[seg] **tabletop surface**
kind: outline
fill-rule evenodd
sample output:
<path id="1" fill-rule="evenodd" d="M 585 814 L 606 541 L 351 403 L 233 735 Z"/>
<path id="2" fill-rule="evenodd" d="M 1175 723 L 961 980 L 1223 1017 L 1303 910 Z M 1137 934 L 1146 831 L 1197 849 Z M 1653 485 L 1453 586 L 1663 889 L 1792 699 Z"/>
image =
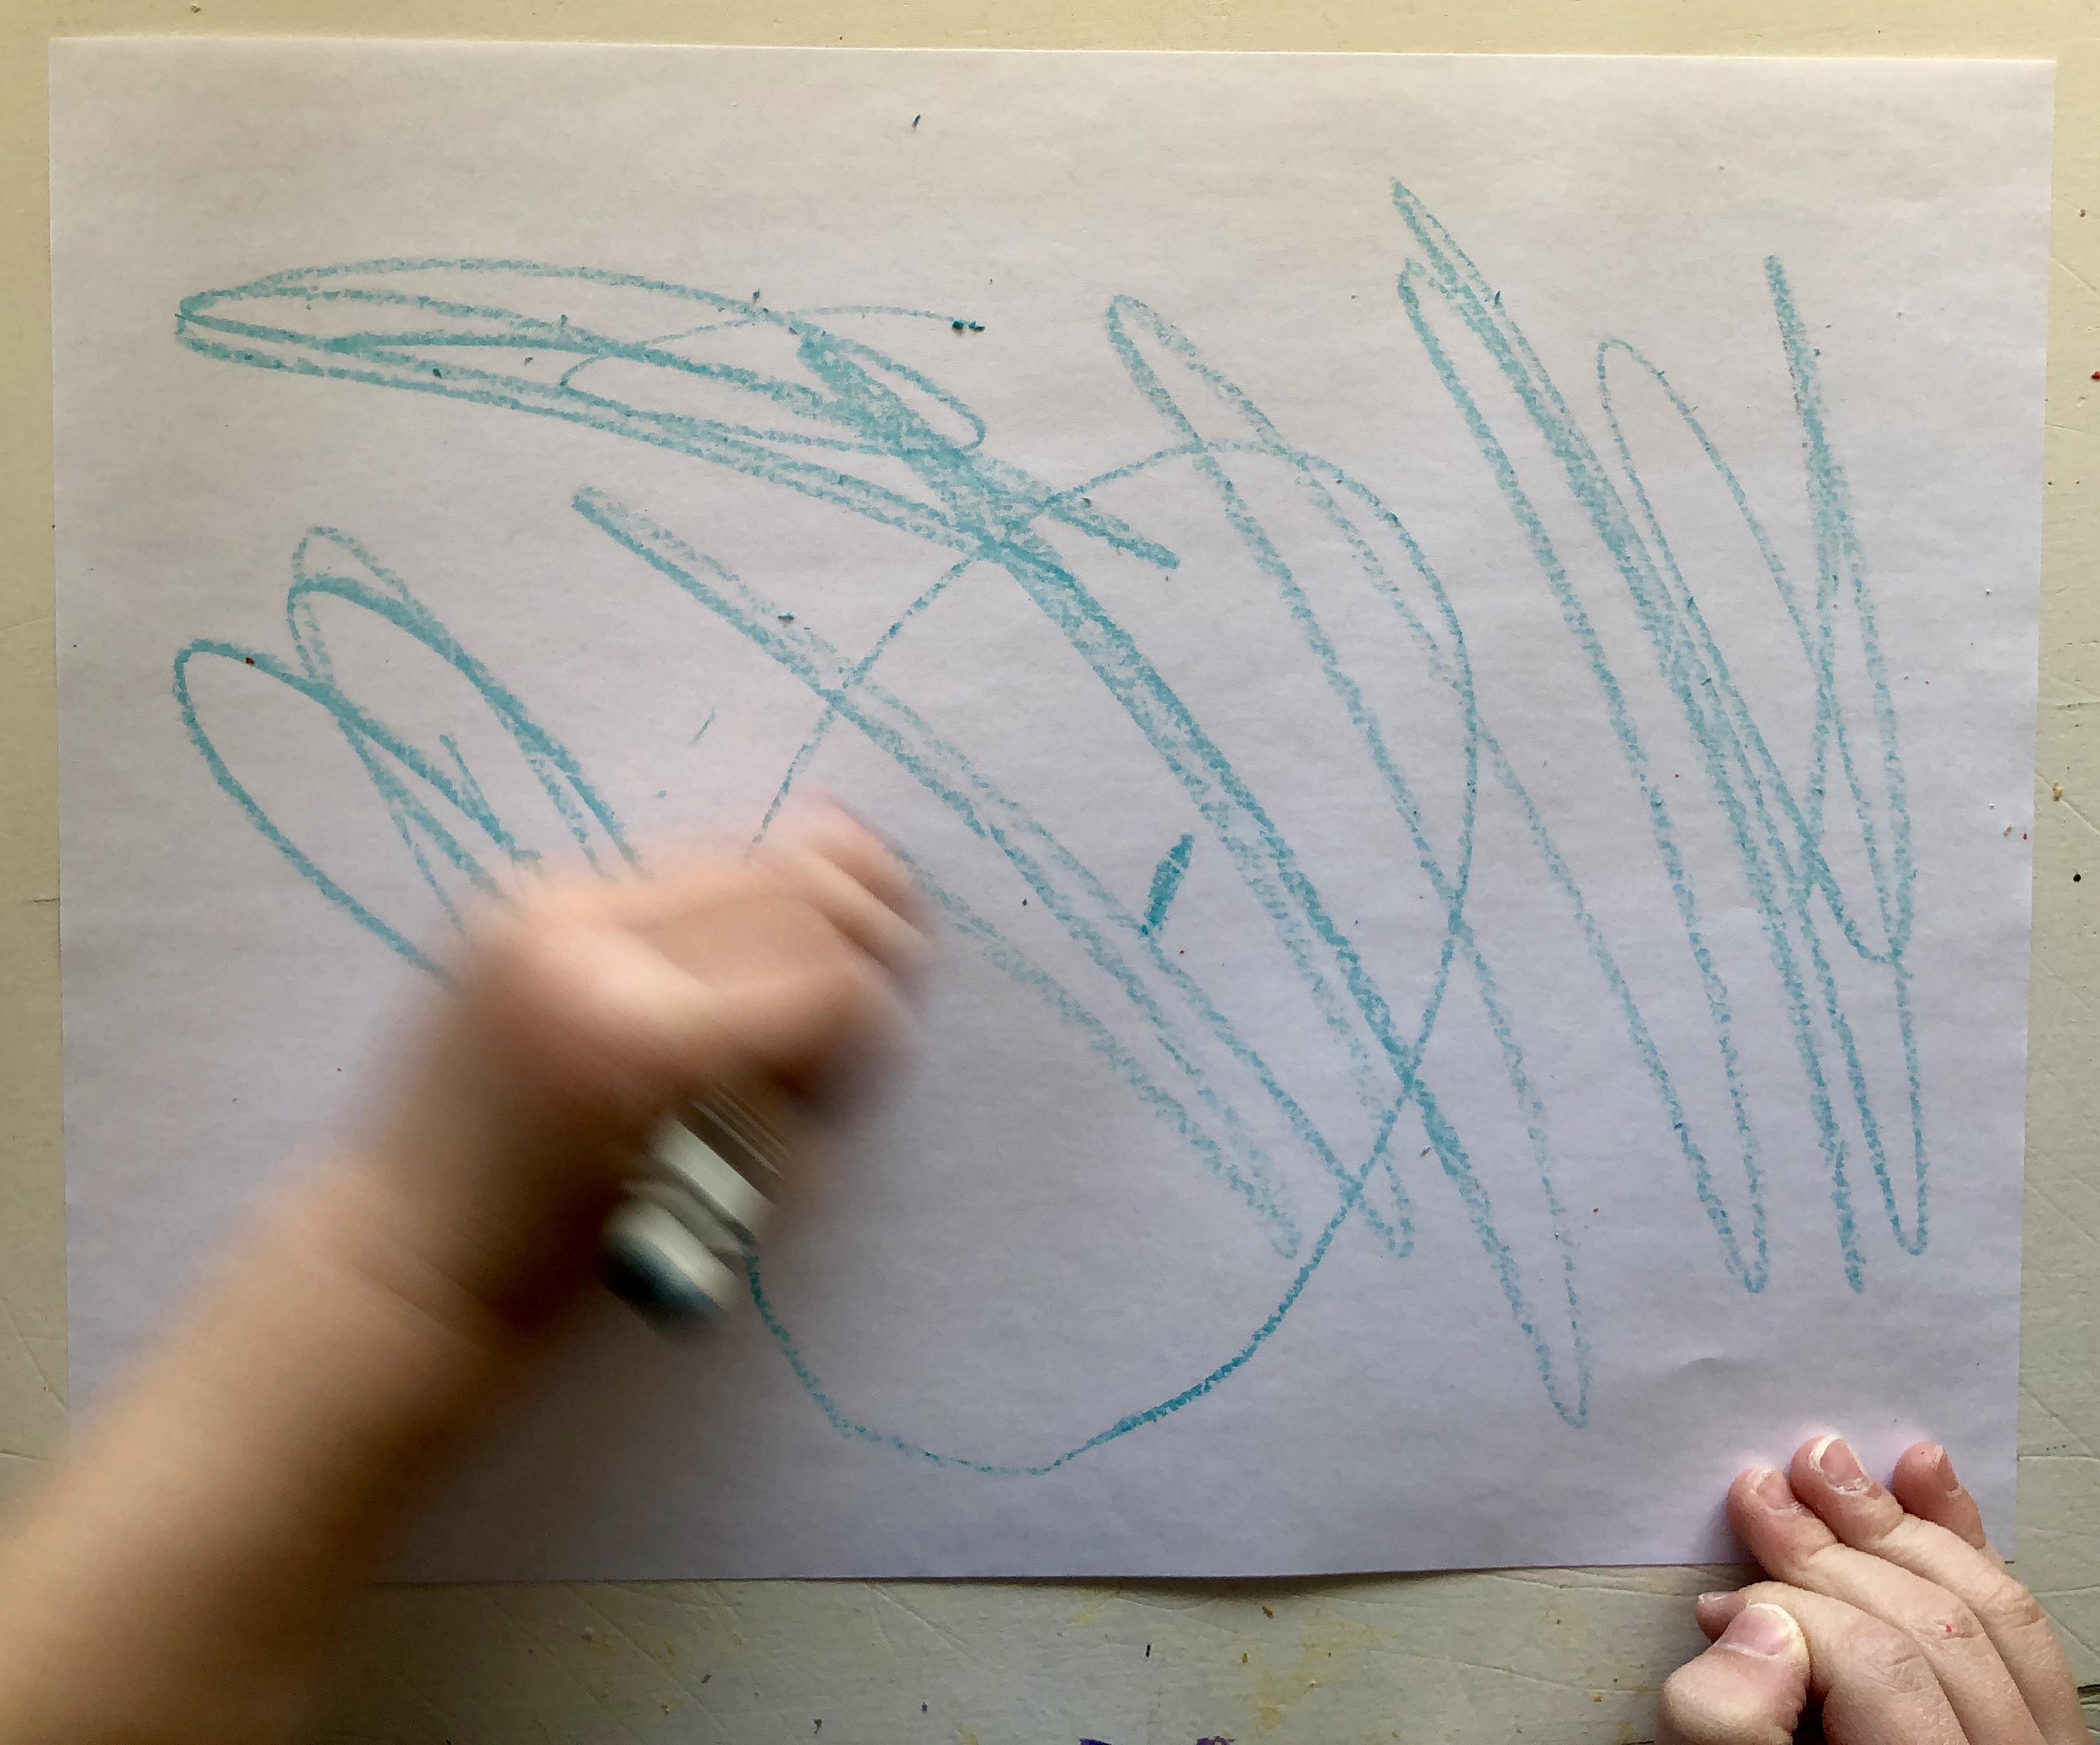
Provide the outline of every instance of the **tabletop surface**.
<path id="1" fill-rule="evenodd" d="M 65 1346 L 44 43 L 53 35 L 335 35 L 884 46 L 2018 57 L 2058 62 L 2042 589 L 2019 1468 L 2020 1571 L 2057 1620 L 2081 1681 L 2100 1681 L 2100 1185 L 2089 1156 L 2100 1107 L 2088 1042 L 2100 994 L 2100 883 L 2071 877 L 2100 860 L 2100 759 L 2080 736 L 2100 696 L 2100 7 L 2089 0 L 6 0 L 0 13 L 0 1499 L 30 1482 L 63 1446 Z M 1108 1745 L 1194 1745 L 1200 1740 L 1634 1743 L 1652 1738 L 1656 1688 L 1698 1643 L 1689 1597 L 1730 1578 L 1704 1570 L 1568 1570 L 1289 1583 L 788 1583 L 427 1587 L 374 1590 L 359 1602 L 319 1737 L 434 1745 L 525 1740 L 1102 1741 Z"/>

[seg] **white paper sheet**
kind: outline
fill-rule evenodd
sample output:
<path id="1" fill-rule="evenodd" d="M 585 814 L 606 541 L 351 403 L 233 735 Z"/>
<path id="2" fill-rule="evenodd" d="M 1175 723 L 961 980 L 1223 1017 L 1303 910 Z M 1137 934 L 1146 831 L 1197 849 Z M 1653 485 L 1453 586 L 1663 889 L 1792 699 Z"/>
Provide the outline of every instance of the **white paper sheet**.
<path id="1" fill-rule="evenodd" d="M 751 832 L 790 787 L 833 788 L 893 831 L 934 896 L 946 945 L 917 1047 L 809 1216 L 768 1243 L 745 1311 L 698 1346 L 668 1346 L 608 1302 L 417 1532 L 403 1567 L 443 1577 L 1271 1572 L 1718 1558 L 1727 1478 L 1830 1426 L 1882 1463 L 1917 1434 L 1943 1438 L 2010 1542 L 2050 70 L 2028 64 L 912 53 L 130 42 L 55 44 L 53 116 L 73 1377 L 91 1399 L 262 1185 L 329 1143 L 477 871 L 618 862 L 704 825 Z"/>

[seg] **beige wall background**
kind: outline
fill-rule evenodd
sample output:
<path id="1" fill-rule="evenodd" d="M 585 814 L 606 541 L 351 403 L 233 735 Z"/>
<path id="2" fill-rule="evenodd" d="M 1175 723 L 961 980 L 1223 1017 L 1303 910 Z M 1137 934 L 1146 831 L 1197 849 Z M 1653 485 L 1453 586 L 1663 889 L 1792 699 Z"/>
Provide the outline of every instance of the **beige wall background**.
<path id="1" fill-rule="evenodd" d="M 2058 63 L 2050 306 L 2019 1480 L 2021 1571 L 2057 1619 L 2081 1680 L 2100 1681 L 2100 1090 L 2092 1042 L 2100 1008 L 2100 877 L 2073 884 L 2074 870 L 2100 868 L 2100 753 L 2082 730 L 2100 705 L 2100 0 L 0 0 L 0 1500 L 33 1478 L 63 1446 L 65 1360 L 46 183 L 46 42 L 55 34 L 277 34 L 899 46 L 2034 57 Z M 1697 1642 L 1688 1597 L 1727 1580 L 1724 1571 L 1621 1569 L 1298 1584 L 707 1584 L 378 1589 L 359 1605 L 319 1737 L 416 1744 L 634 1740 L 1105 1741 L 1115 1745 L 1196 1745 L 1198 1740 L 1635 1743 L 1652 1738 L 1654 1690 Z"/>

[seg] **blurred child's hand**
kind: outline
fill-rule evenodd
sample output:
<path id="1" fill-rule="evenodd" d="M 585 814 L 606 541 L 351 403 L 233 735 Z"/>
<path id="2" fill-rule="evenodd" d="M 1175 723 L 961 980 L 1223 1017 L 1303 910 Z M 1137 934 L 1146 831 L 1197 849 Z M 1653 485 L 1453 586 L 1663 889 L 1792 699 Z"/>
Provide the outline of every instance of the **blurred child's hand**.
<path id="1" fill-rule="evenodd" d="M 545 885 L 479 923 L 448 997 L 431 1013 L 365 1144 L 267 1206 L 232 1246 L 201 1296 L 166 1332 L 68 1465 L 0 1536 L 0 1738 L 33 1745 L 86 1739 L 281 1744 L 295 1735 L 338 1608 L 424 1479 L 523 1366 L 537 1330 L 592 1275 L 602 1223 L 659 1119 L 724 1082 L 807 1087 L 845 1055 L 880 1040 L 924 949 L 910 883 L 878 840 L 840 812 L 807 812 L 770 847 L 686 857 L 654 878 Z"/>
<path id="2" fill-rule="evenodd" d="M 913 887 L 878 839 L 840 809 L 805 810 L 758 850 L 693 853 L 649 877 L 538 885 L 474 928 L 452 997 L 435 1016 L 398 1099 L 385 1109 L 370 1173 L 382 1224 L 416 1258 L 505 1319 L 530 1321 L 589 1270 L 600 1223 L 658 1121 L 719 1085 L 758 1079 L 807 1090 L 840 1064 L 879 1045 L 902 1016 L 898 988 L 925 954 Z"/>

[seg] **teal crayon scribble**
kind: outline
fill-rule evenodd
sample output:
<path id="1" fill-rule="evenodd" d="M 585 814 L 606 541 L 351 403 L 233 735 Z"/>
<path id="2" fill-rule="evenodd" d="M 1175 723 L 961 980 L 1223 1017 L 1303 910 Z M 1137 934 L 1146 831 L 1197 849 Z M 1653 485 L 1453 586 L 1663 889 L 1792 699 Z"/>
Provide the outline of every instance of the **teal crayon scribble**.
<path id="1" fill-rule="evenodd" d="M 1157 933 L 1164 924 L 1167 911 L 1178 892 L 1189 867 L 1194 844 L 1193 834 L 1184 834 L 1161 858 L 1156 867 L 1151 882 L 1143 929 L 1148 935 Z"/>
<path id="2" fill-rule="evenodd" d="M 1105 311 L 1105 342 L 1160 434 L 1159 445 L 1078 484 L 1056 485 L 999 457 L 984 417 L 929 372 L 838 330 L 845 320 L 982 331 L 968 315 L 851 303 L 799 311 L 638 275 L 516 260 L 390 259 L 291 271 L 182 300 L 175 337 L 204 358 L 524 413 L 651 445 L 924 542 L 941 570 L 864 653 L 842 647 L 670 528 L 600 488 L 576 490 L 576 513 L 810 697 L 817 723 L 783 773 L 761 835 L 832 735 L 856 735 L 1008 868 L 1088 965 L 1087 993 L 966 897 L 930 858 L 911 868 L 953 934 L 1070 1033 L 1244 1210 L 1291 1271 L 1272 1310 L 1212 1368 L 1176 1392 L 1034 1465 L 935 1449 L 852 1417 L 814 1370 L 750 1258 L 751 1294 L 790 1369 L 840 1433 L 916 1460 L 1003 1478 L 1040 1475 L 1200 1401 L 1253 1361 L 1352 1223 L 1397 1263 L 1416 1247 L 1415 1195 L 1393 1137 L 1411 1113 L 1553 1409 L 1573 1430 L 1590 1420 L 1594 1352 L 1548 1082 L 1515 999 L 1526 946 L 1476 925 L 1483 807 L 1516 822 L 1525 872 L 1594 974 L 1598 1008 L 1632 1051 L 1724 1271 L 1749 1294 L 1771 1280 L 1765 1128 L 1745 1066 L 1741 1018 L 1716 948 L 1714 889 L 1746 891 L 1828 1181 L 1834 1262 L 1855 1292 L 1869 1280 L 1863 1196 L 1907 1254 L 1926 1249 L 1930 1174 L 1908 962 L 1916 873 L 1899 734 L 1868 575 L 1814 350 L 1780 262 L 1762 267 L 1798 422 L 1817 571 L 1811 587 L 1790 572 L 1739 477 L 1666 372 L 1621 339 L 1597 346 L 1594 377 L 1609 450 L 1595 446 L 1495 289 L 1410 189 L 1393 183 L 1392 205 L 1412 247 L 1395 279 L 1398 310 L 1487 469 L 1636 793 L 1674 928 L 1696 972 L 1705 1032 L 1659 1040 L 1574 870 L 1477 693 L 1466 617 L 1400 512 L 1354 475 L 1293 441 L 1159 311 L 1123 296 Z M 1434 962 L 1404 1004 L 1364 954 L 1280 811 L 1088 577 L 1097 556 L 1176 572 L 1177 552 L 1093 502 L 1096 491 L 1171 476 L 1193 481 L 1285 617 L 1290 641 L 1363 753 L 1434 910 Z M 478 694 L 591 865 L 638 864 L 618 821 L 575 756 L 368 551 L 324 528 L 300 544 L 287 607 L 294 658 L 203 639 L 177 654 L 174 688 L 182 724 L 220 789 L 315 890 L 393 952 L 434 975 L 437 963 L 288 834 L 245 787 L 201 717 L 189 677 L 198 660 L 229 661 L 317 707 L 355 754 L 419 879 L 455 923 L 462 887 L 492 892 L 540 853 L 496 808 L 451 734 L 427 747 L 363 707 L 339 683 L 313 608 L 324 597 L 370 615 L 444 660 Z M 1013 586 L 1091 673 L 1092 703 L 1119 712 L 1177 790 L 1190 820 L 1157 863 L 1140 909 L 892 681 L 899 640 L 956 589 Z M 1802 654 L 1814 698 L 1807 774 L 1787 775 L 1677 562 L 1618 407 L 1628 381 L 1653 389 L 1728 495 Z M 1201 847 L 1202 891 L 1234 880 L 1260 919 L 1353 1104 L 1354 1146 L 1339 1140 L 1340 1113 L 1305 1107 L 1208 984 L 1161 936 Z M 1511 404 L 1605 555 L 1699 768 L 1669 790 L 1621 656 L 1616 667 L 1513 443 Z M 1429 1062 L 1440 1016 L 1460 995 L 1485 1027 L 1524 1170 L 1487 1181 L 1479 1145 Z M 1374 703 L 1381 672 L 1335 628 L 1338 589 L 1391 615 L 1423 688 L 1456 725 L 1458 751 L 1430 757 Z M 1864 986 L 1894 1019 L 1907 1077 L 1893 1107 L 1870 1082 L 1855 1021 Z M 1670 1060 L 1707 1047 L 1727 1094 L 1726 1118 L 1693 1119 Z M 1322 531 L 1315 575 L 1260 506 L 1280 480 Z M 1547 1239 L 1527 1260 L 1511 1240 L 1511 1192 Z M 1829 852 L 1840 824 L 1857 832 L 1863 875 Z M 1308 1160 L 1326 1199 L 1293 1188 L 1290 1159 Z M 1723 827 L 1696 838 L 1683 819 L 1696 806 Z M 709 349 L 733 332 L 735 362 Z"/>
<path id="3" fill-rule="evenodd" d="M 200 719 L 192 692 L 192 669 L 199 660 L 218 660 L 251 669 L 320 708 L 355 753 L 425 883 L 448 915 L 459 919 L 438 866 L 440 861 L 488 896 L 503 894 L 493 867 L 533 866 L 539 853 L 518 840 L 490 806 L 450 735 L 439 736 L 446 759 L 435 758 L 363 708 L 341 689 L 314 602 L 330 597 L 370 614 L 445 660 L 467 681 L 506 733 L 591 866 L 605 866 L 608 851 L 629 865 L 637 862 L 617 819 L 573 758 L 508 689 L 356 540 L 334 530 L 316 527 L 302 540 L 294 554 L 285 610 L 297 663 L 262 650 L 202 638 L 183 647 L 174 664 L 174 694 L 184 729 L 219 785 L 255 828 L 308 881 L 362 928 L 411 963 L 443 981 L 446 973 L 418 945 L 335 880 L 284 831 L 233 772 Z"/>

